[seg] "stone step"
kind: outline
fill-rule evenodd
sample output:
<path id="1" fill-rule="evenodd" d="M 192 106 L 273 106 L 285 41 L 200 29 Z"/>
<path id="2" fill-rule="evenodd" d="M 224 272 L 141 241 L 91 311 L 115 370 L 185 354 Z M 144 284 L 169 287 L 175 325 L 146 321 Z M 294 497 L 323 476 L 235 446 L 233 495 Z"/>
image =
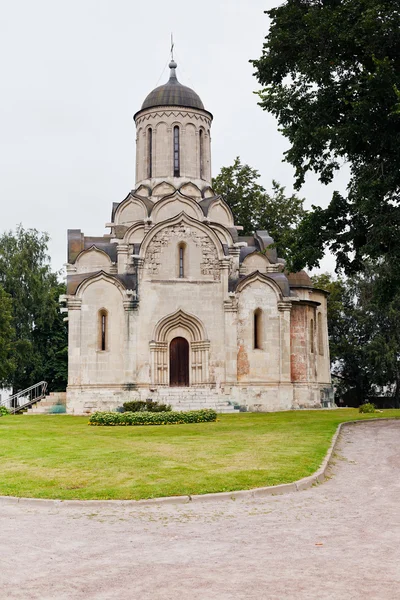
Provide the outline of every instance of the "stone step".
<path id="1" fill-rule="evenodd" d="M 66 392 L 52 392 L 42 400 L 41 400 L 29 407 L 27 411 L 24 414 L 28 415 L 33 414 L 48 414 L 53 407 L 58 406 L 66 406 Z"/>

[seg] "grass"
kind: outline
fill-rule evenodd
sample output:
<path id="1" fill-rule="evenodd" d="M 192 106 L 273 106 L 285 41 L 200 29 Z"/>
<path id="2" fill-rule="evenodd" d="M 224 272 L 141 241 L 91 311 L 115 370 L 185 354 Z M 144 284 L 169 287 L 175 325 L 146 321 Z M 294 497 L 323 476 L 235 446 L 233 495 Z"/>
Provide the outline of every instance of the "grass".
<path id="1" fill-rule="evenodd" d="M 400 410 L 386 410 L 381 413 L 360 415 L 356 409 L 338 409 L 327 411 L 307 411 L 272 413 L 244 413 L 237 415 L 219 415 L 217 423 L 136 427 L 88 427 L 86 417 L 62 416 L 8 416 L 0 418 L 0 495 L 63 499 L 135 499 L 236 490 L 290 482 L 311 474 L 319 467 L 326 453 L 338 423 L 356 419 L 366 420 L 376 417 L 400 417 Z"/>

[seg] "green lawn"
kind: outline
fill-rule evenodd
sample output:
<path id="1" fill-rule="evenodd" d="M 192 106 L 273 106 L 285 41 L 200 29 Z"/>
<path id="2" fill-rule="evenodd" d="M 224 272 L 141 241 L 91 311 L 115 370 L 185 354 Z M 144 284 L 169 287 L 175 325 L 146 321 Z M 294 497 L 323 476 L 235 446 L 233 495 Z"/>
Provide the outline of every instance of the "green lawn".
<path id="1" fill-rule="evenodd" d="M 219 415 L 217 422 L 185 425 L 133 427 L 88 427 L 86 417 L 62 416 L 8 416 L 0 418 L 0 495 L 65 499 L 137 499 L 186 494 L 201 494 L 209 492 L 229 491 L 290 482 L 313 473 L 322 462 L 338 424 L 343 421 L 379 417 L 400 417 L 400 410 L 386 410 L 382 413 L 362 416 L 354 409 L 338 409 L 329 411 L 306 411 L 271 413 L 243 413 L 236 415 Z"/>

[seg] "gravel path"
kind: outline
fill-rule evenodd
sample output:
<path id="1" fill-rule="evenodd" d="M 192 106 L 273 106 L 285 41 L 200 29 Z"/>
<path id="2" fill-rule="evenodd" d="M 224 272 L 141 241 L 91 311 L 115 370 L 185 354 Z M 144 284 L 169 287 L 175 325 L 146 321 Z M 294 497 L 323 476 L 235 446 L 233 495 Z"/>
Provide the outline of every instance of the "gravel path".
<path id="1" fill-rule="evenodd" d="M 0 599 L 105 600 L 111 599 L 156 600 L 226 600 L 255 599 L 265 600 L 385 599 L 396 600 L 400 595 L 400 421 L 363 424 L 346 428 L 341 435 L 332 477 L 325 483 L 307 491 L 272 497 L 220 502 L 211 501 L 197 504 L 130 507 L 92 507 L 87 506 L 0 504 Z"/>

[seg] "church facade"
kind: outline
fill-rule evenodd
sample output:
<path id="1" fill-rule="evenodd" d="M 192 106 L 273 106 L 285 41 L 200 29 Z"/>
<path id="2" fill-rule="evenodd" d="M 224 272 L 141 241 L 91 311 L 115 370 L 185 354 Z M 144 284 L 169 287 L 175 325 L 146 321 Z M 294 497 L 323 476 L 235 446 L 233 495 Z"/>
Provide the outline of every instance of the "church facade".
<path id="1" fill-rule="evenodd" d="M 307 273 L 286 274 L 267 231 L 256 231 L 252 237 L 243 237 L 225 200 L 214 193 L 211 183 L 211 114 L 194 91 L 179 83 L 176 74 L 177 63 L 171 61 L 169 81 L 151 92 L 134 118 L 136 126 L 136 186 L 123 201 L 113 204 L 108 234 L 98 237 L 87 237 L 79 230 L 68 230 L 67 294 L 62 299 L 67 305 L 69 328 L 69 369 L 66 410 L 77 415 L 101 410 L 115 410 L 125 401 L 137 398 L 168 402 L 177 410 L 211 407 L 221 411 L 245 410 L 268 411 L 307 407 L 321 407 L 331 394 L 330 366 L 327 328 L 326 293 L 314 288 Z"/>

